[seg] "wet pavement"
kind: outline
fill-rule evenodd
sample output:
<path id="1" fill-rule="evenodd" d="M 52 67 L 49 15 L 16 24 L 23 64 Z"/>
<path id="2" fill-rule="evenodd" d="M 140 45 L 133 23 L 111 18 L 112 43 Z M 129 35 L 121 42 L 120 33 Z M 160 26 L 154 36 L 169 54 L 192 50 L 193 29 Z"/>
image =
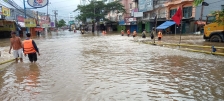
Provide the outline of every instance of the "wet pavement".
<path id="1" fill-rule="evenodd" d="M 133 37 L 121 36 L 116 34 L 103 36 L 103 35 L 82 34 L 64 31 L 61 32 L 45 35 L 34 39 L 39 47 L 41 56 L 38 57 L 38 62 L 34 64 L 29 63 L 28 58 L 25 56 L 24 63 L 12 64 L 0 72 L 0 100 L 3 101 L 143 101 L 160 100 L 164 101 L 177 100 L 181 100 L 192 101 L 197 100 L 201 101 L 205 100 L 212 101 L 224 101 L 224 65 L 223 61 L 224 57 L 200 53 L 188 52 L 170 48 L 138 43 L 133 41 Z M 4 45 L 2 50 L 8 50 L 7 45 Z"/>

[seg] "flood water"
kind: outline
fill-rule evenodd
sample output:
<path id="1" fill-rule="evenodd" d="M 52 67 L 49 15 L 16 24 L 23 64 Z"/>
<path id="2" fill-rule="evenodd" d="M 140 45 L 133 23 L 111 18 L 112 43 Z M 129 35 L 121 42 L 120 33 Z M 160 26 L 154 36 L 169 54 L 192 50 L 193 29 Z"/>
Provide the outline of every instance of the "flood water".
<path id="1" fill-rule="evenodd" d="M 27 57 L 24 58 L 24 63 L 13 63 L 0 72 L 0 101 L 149 101 L 153 100 L 168 101 L 178 100 L 193 101 L 197 100 L 202 101 L 224 101 L 224 57 L 207 54 L 182 51 L 181 50 L 164 47 L 156 46 L 134 42 L 132 37 L 122 36 L 116 34 L 103 36 L 102 35 L 82 34 L 64 31 L 48 35 L 44 35 L 33 40 L 35 40 L 40 51 L 41 56 L 39 56 L 36 64 L 30 64 Z"/>

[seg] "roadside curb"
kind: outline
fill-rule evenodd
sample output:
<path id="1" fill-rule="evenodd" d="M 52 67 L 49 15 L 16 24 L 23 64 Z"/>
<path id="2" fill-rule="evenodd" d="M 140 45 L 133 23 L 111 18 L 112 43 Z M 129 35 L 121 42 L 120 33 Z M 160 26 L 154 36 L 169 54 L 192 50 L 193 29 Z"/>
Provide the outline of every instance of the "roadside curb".
<path id="1" fill-rule="evenodd" d="M 0 63 L 0 66 L 4 65 L 5 65 L 6 66 L 1 67 L 0 68 L 0 70 L 5 69 L 5 67 L 7 67 L 7 65 L 4 64 L 6 64 L 11 62 L 15 60 L 16 59 L 11 59 Z"/>
<path id="2" fill-rule="evenodd" d="M 137 41 L 145 44 L 155 45 L 160 46 L 179 46 L 179 47 L 183 46 L 190 47 L 205 48 L 210 48 L 213 46 L 207 46 L 197 45 L 185 44 L 181 44 L 167 43 L 162 42 L 160 43 L 155 43 L 145 40 L 139 41 L 139 40 Z M 224 56 L 224 53 L 216 52 L 207 51 L 199 50 L 192 49 L 182 48 L 183 49 L 179 48 L 179 50 L 188 51 L 193 52 L 204 53 L 208 54 L 217 55 Z M 214 48 L 220 49 L 224 49 L 224 47 L 216 47 Z"/>

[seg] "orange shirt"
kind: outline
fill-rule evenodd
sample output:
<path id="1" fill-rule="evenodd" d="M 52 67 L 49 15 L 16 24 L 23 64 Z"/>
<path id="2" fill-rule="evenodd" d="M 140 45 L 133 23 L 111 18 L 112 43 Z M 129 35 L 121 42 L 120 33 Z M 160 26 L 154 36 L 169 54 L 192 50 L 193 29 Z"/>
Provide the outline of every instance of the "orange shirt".
<path id="1" fill-rule="evenodd" d="M 158 37 L 162 37 L 162 32 L 158 32 Z"/>
<path id="2" fill-rule="evenodd" d="M 130 30 L 127 30 L 127 34 L 130 34 Z"/>
<path id="3" fill-rule="evenodd" d="M 10 41 L 12 45 L 13 50 L 17 50 L 22 48 L 22 45 L 20 37 L 16 37 L 14 38 L 10 38 Z"/>

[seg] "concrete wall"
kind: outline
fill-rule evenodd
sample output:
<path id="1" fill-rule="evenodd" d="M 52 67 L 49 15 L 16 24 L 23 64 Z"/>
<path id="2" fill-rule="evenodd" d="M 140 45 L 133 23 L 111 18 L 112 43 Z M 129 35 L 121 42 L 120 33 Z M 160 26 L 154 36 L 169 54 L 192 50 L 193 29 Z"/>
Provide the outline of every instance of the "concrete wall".
<path id="1" fill-rule="evenodd" d="M 209 6 L 204 6 L 204 10 L 202 19 L 205 20 L 206 20 L 206 15 L 210 14 L 213 10 L 214 11 L 221 10 L 221 5 L 224 5 L 224 0 L 203 0 L 209 4 Z M 200 5 L 196 7 L 196 13 L 195 20 L 199 20 L 201 13 L 201 6 L 202 8 L 201 3 Z"/>

